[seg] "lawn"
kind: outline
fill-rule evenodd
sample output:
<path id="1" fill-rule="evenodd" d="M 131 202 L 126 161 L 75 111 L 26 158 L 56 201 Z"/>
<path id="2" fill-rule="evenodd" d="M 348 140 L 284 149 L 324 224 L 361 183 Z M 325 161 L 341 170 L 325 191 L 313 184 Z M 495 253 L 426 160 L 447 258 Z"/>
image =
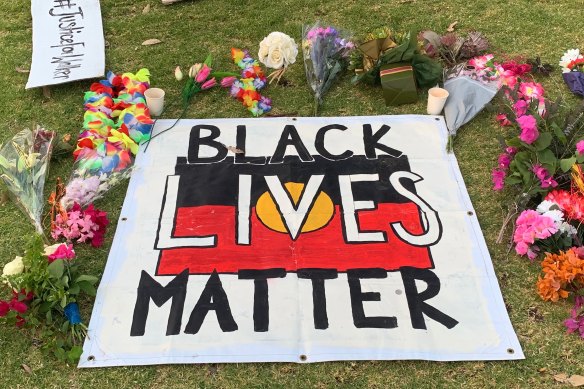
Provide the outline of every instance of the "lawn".
<path id="1" fill-rule="evenodd" d="M 42 354 L 28 333 L 0 326 L 0 387 L 98 387 L 103 388 L 186 387 L 316 387 L 378 388 L 393 387 L 561 387 L 552 376 L 559 373 L 584 375 L 584 342 L 574 335 L 566 335 L 562 322 L 571 307 L 569 302 L 550 303 L 541 301 L 534 288 L 539 266 L 509 253 L 507 245 L 496 245 L 495 240 L 505 213 L 505 198 L 491 190 L 490 172 L 499 152 L 497 137 L 501 132 L 491 113 L 485 111 L 461 130 L 454 142 L 454 150 L 488 245 L 511 320 L 526 354 L 526 360 L 514 362 L 467 362 L 445 363 L 414 361 L 335 362 L 303 365 L 289 364 L 241 364 L 162 366 L 80 370 Z M 582 1 L 517 0 L 512 2 L 497 0 L 461 0 L 329 1 L 311 2 L 303 0 L 189 1 L 165 7 L 155 0 L 101 0 L 106 42 L 106 67 L 116 72 L 134 72 L 143 67 L 150 69 L 152 85 L 166 89 L 168 100 L 179 99 L 180 85 L 174 79 L 173 72 L 176 65 L 186 67 L 212 53 L 217 67 L 233 69 L 229 55 L 232 46 L 256 50 L 260 40 L 271 31 L 280 30 L 300 40 L 301 24 L 322 20 L 360 35 L 380 25 L 389 24 L 397 29 L 444 31 L 449 24 L 457 20 L 459 31 L 480 30 L 490 39 L 494 52 L 509 59 L 541 56 L 544 61 L 556 64 L 566 48 L 584 48 L 584 36 L 581 29 Z M 82 95 L 91 82 L 84 81 L 51 88 L 51 99 L 45 98 L 41 90 L 24 91 L 27 75 L 15 71 L 16 67 L 29 68 L 32 50 L 29 0 L 0 1 L 0 127 L 0 142 L 4 142 L 20 130 L 38 123 L 58 132 L 76 134 L 83 121 Z M 322 116 L 336 116 L 425 113 L 425 97 L 417 104 L 393 108 L 384 107 L 379 89 L 352 86 L 346 74 L 329 92 L 320 111 Z M 0 198 L 0 265 L 22 254 L 23 247 L 34 231 L 32 226 L 3 192 Z M 269 88 L 275 113 L 312 116 L 313 94 L 306 82 L 302 65 L 296 63 L 286 75 L 289 85 Z M 114 223 L 108 231 L 106 244 L 100 250 L 78 246 L 78 257 L 85 272 L 101 276 L 126 190 L 125 184 L 116 188 L 95 205 L 107 211 Z M 198 95 L 185 116 L 192 118 L 215 118 L 248 116 L 239 103 L 227 98 L 223 90 Z M 551 98 L 563 96 L 568 104 L 578 103 L 563 84 L 557 68 L 550 78 L 540 79 Z M 72 164 L 71 158 L 65 157 L 52 163 L 46 190 L 53 188 L 57 176 L 68 179 Z M 161 39 L 162 43 L 154 46 L 141 46 L 141 42 L 151 38 Z M 178 109 L 168 113 L 167 117 L 178 116 Z M 82 312 L 88 319 L 91 304 Z M 26 364 L 33 372 L 24 371 L 21 364 Z M 148 3 L 151 11 L 142 13 Z"/>

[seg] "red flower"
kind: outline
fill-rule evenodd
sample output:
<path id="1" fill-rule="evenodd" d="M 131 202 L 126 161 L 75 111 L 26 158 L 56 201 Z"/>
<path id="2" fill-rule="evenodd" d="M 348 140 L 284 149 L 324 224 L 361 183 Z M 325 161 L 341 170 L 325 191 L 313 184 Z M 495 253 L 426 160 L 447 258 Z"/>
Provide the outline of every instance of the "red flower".
<path id="1" fill-rule="evenodd" d="M 17 292 L 13 290 L 12 289 L 13 299 L 16 299 L 20 301 L 25 301 L 27 302 L 32 300 L 34 296 L 34 293 L 32 292 L 27 292 L 23 289 L 21 289 L 20 292 Z"/>
<path id="2" fill-rule="evenodd" d="M 15 325 L 20 328 L 21 327 L 26 323 L 26 321 L 22 316 L 18 315 L 16 317 L 16 321 Z"/>
<path id="3" fill-rule="evenodd" d="M 3 317 L 7 315 L 10 310 L 10 307 L 8 302 L 4 301 L 0 301 L 0 317 Z"/>
<path id="4" fill-rule="evenodd" d="M 9 305 L 10 309 L 19 313 L 24 313 L 28 310 L 28 306 L 23 302 L 16 300 L 18 299 L 14 299 L 10 301 Z"/>
<path id="5" fill-rule="evenodd" d="M 90 88 L 90 90 L 98 94 L 109 94 L 110 96 L 113 94 L 113 90 L 111 88 L 104 85 L 100 83 L 93 83 Z"/>

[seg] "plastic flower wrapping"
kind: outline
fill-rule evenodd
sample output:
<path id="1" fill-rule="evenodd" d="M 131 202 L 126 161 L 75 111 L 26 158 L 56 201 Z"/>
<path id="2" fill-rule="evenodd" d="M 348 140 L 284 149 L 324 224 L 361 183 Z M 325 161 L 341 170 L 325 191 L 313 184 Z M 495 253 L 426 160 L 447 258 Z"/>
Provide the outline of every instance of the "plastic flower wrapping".
<path id="1" fill-rule="evenodd" d="M 270 111 L 272 107 L 272 103 L 271 99 L 260 94 L 259 91 L 266 86 L 266 77 L 258 61 L 252 58 L 247 50 L 232 48 L 231 51 L 232 59 L 237 66 L 242 69 L 240 78 L 227 78 L 222 81 L 222 86 L 230 88 L 230 95 L 239 101 L 256 117 L 261 115 Z"/>
<path id="2" fill-rule="evenodd" d="M 0 149 L 0 177 L 20 208 L 31 220 L 39 234 L 43 234 L 42 221 L 42 214 L 44 203 L 43 192 L 53 145 L 55 133 L 38 127 L 34 130 L 25 129 L 17 134 Z"/>
<path id="3" fill-rule="evenodd" d="M 584 97 L 584 55 L 581 54 L 579 49 L 570 49 L 563 54 L 559 63 L 562 70 L 562 75 L 566 84 L 573 93 Z"/>
<path id="4" fill-rule="evenodd" d="M 315 116 L 318 112 L 318 107 L 322 103 L 324 94 L 328 91 L 341 72 L 348 64 L 349 57 L 352 51 L 355 47 L 354 43 L 349 39 L 347 34 L 341 32 L 331 26 L 323 26 L 319 23 L 303 26 L 303 32 L 302 49 L 307 80 L 315 95 Z"/>
<path id="5" fill-rule="evenodd" d="M 75 203 L 84 206 L 101 197 L 107 191 L 129 175 L 139 144 L 149 139 L 152 122 L 145 100 L 144 93 L 149 87 L 149 73 L 147 69 L 141 69 L 136 74 L 126 73 L 119 75 L 109 72 L 107 79 L 94 83 L 84 97 L 84 106 L 85 110 L 83 127 L 80 133 L 74 153 L 75 162 L 72 175 L 66 187 L 66 193 L 62 200 L 63 206 L 68 210 Z"/>

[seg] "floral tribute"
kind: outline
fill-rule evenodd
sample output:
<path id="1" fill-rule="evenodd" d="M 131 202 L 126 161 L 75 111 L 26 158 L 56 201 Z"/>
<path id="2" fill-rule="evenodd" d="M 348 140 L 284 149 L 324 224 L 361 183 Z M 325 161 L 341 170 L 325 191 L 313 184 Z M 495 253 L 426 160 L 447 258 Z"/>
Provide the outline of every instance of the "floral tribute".
<path id="1" fill-rule="evenodd" d="M 83 127 L 79 135 L 76 149 L 73 153 L 75 160 L 74 170 L 62 200 L 64 208 L 69 209 L 76 203 L 83 207 L 99 198 L 112 187 L 128 176 L 140 143 L 149 139 L 152 122 L 145 100 L 144 93 L 149 87 L 149 73 L 147 69 L 142 69 L 135 74 L 125 73 L 119 76 L 109 71 L 107 79 L 91 85 L 90 90 L 84 95 L 84 106 L 85 110 Z"/>
<path id="2" fill-rule="evenodd" d="M 246 50 L 232 48 L 230 53 L 235 64 L 242 69 L 241 76 L 239 79 L 232 78 L 224 79 L 221 86 L 230 87 L 230 92 L 231 96 L 239 101 L 256 117 L 261 115 L 270 111 L 272 107 L 272 102 L 270 98 L 261 95 L 259 91 L 266 86 L 266 77 L 258 61 L 253 59 Z"/>
<path id="3" fill-rule="evenodd" d="M 537 290 L 542 299 L 556 302 L 562 299 L 574 297 L 574 307 L 569 318 L 564 323 L 569 333 L 576 332 L 584 339 L 584 313 L 582 309 L 584 290 L 584 227 L 584 176 L 581 169 L 584 159 L 584 106 L 568 112 L 560 111 L 559 105 L 547 100 L 542 85 L 529 78 L 530 65 L 511 62 L 495 66 L 501 86 L 503 105 L 496 119 L 506 133 L 503 150 L 492 173 L 494 191 L 501 191 L 506 189 L 515 193 L 514 200 L 499 236 L 501 238 L 506 224 L 516 216 L 513 238 L 515 252 L 521 256 L 526 256 L 532 261 L 541 260 L 542 273 L 537 283 Z M 564 72 L 577 66 L 579 53 L 575 51 L 568 51 L 560 63 Z"/>
<path id="4" fill-rule="evenodd" d="M 54 353 L 59 359 L 72 363 L 77 361 L 82 351 L 81 345 L 87 333 L 87 329 L 81 318 L 78 302 L 81 295 L 95 296 L 97 277 L 81 274 L 75 259 L 76 255 L 72 245 L 59 243 L 52 246 L 44 246 L 42 237 L 38 235 L 30 242 L 23 257 L 17 257 L 11 262 L 5 265 L 0 280 L 11 296 L 9 300 L 0 300 L 0 321 L 21 328 L 35 331 L 35 337 L 41 338 L 43 350 Z"/>
<path id="5" fill-rule="evenodd" d="M 261 41 L 259 45 L 258 60 L 268 68 L 275 69 L 268 77 L 270 83 L 275 80 L 277 84 L 291 63 L 295 63 L 298 52 L 298 47 L 293 38 L 284 33 L 275 31 L 271 33 Z"/>
<path id="6" fill-rule="evenodd" d="M 559 63 L 562 70 L 562 75 L 565 82 L 569 88 L 573 93 L 584 97 L 584 56 L 580 53 L 579 49 L 570 49 L 563 55 Z"/>
<path id="7" fill-rule="evenodd" d="M 331 26 L 323 26 L 317 23 L 315 25 L 303 27 L 303 34 L 302 47 L 305 69 L 308 82 L 315 95 L 315 115 L 318 115 L 318 109 L 323 100 L 323 96 L 330 88 L 341 72 L 348 66 L 350 54 L 355 47 L 355 45 L 347 36 Z"/>

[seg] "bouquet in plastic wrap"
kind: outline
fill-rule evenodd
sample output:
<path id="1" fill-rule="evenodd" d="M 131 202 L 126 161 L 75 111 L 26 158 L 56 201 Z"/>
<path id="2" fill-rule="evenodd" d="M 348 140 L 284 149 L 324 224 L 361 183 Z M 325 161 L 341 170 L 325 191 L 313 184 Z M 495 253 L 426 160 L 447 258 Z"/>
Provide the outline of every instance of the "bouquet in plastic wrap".
<path id="1" fill-rule="evenodd" d="M 322 102 L 323 96 L 330 88 L 335 79 L 346 66 L 351 52 L 355 47 L 354 43 L 344 34 L 340 32 L 332 26 L 323 26 L 317 23 L 315 25 L 303 27 L 303 36 L 302 47 L 305 69 L 308 82 L 315 94 L 315 116 L 318 112 L 318 107 Z"/>
<path id="2" fill-rule="evenodd" d="M 5 184 L 19 206 L 30 219 L 39 233 L 43 235 L 42 220 L 42 212 L 44 204 L 43 191 L 53 144 L 55 133 L 39 127 L 35 130 L 25 129 L 17 134 L 0 149 L 0 177 Z"/>
<path id="3" fill-rule="evenodd" d="M 76 149 L 73 154 L 75 159 L 74 169 L 61 202 L 65 209 L 70 209 L 76 203 L 83 207 L 99 198 L 112 187 L 129 176 L 140 143 L 149 140 L 152 123 L 143 92 L 149 88 L 149 73 L 147 69 L 142 69 L 135 74 L 125 73 L 120 76 L 109 71 L 107 79 L 93 84 L 84 97 L 84 106 L 85 110 L 83 128 L 79 135 Z"/>

